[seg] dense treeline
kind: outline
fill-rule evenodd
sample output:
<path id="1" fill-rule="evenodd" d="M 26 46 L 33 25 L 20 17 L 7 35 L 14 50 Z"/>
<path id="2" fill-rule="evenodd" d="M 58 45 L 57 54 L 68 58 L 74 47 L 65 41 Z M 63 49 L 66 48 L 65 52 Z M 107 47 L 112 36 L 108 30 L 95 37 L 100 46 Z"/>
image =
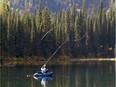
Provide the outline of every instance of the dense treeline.
<path id="1" fill-rule="evenodd" d="M 90 57 L 114 57 L 115 39 L 115 8 L 113 2 L 111 2 L 108 10 L 107 11 L 104 7 L 103 9 L 103 3 L 101 2 L 98 8 L 97 13 L 94 13 L 94 7 L 91 11 L 91 14 L 86 14 L 86 5 L 84 1 L 81 9 L 77 9 L 76 5 L 72 5 L 66 10 L 62 10 L 61 12 L 55 13 L 51 13 L 48 9 L 48 8 L 41 9 L 41 5 L 40 3 L 38 11 L 34 14 L 30 14 L 27 12 L 20 14 L 9 10 L 8 6 L 4 3 L 3 5 L 4 9 L 2 13 L 1 11 L 0 18 L 0 39 L 1 39 L 0 43 L 0 47 L 1 55 L 4 56 L 17 57 L 38 56 L 42 56 L 46 57 L 51 56 L 56 49 L 63 43 L 66 41 L 66 42 L 56 54 L 58 56 L 66 55 L 69 56 L 77 57 L 81 56 Z M 44 35 L 47 33 L 46 37 Z"/>

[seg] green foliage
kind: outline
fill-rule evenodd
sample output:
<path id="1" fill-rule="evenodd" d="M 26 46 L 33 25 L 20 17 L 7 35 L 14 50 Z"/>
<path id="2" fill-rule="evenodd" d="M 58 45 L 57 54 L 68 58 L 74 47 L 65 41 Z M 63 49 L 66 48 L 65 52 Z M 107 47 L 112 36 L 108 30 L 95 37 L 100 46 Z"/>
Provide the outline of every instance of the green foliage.
<path id="1" fill-rule="evenodd" d="M 104 9 L 103 7 L 103 3 L 101 2 L 97 12 L 96 15 L 92 15 L 94 14 L 94 8 L 89 16 L 86 12 L 86 6 L 84 1 L 82 8 L 78 12 L 76 8 L 76 4 L 70 7 L 66 10 L 62 10 L 61 12 L 54 14 L 50 12 L 48 8 L 41 9 L 41 5 L 39 5 L 39 10 L 35 13 L 37 14 L 30 14 L 27 12 L 25 12 L 21 14 L 17 14 L 16 12 L 12 12 L 8 10 L 9 9 L 3 11 L 4 15 L 0 15 L 0 34 L 1 43 L 0 41 L 2 54 L 4 56 L 24 57 L 27 56 L 42 56 L 47 57 L 51 56 L 54 51 L 66 40 L 69 40 L 62 47 L 58 52 L 57 55 L 60 56 L 64 55 L 76 57 L 81 56 L 89 56 L 90 53 L 96 57 L 114 57 L 114 47 L 115 41 L 114 43 L 115 33 L 115 8 L 112 2 L 108 10 Z M 49 32 L 42 40 L 40 39 L 48 32 Z M 84 35 L 85 34 L 87 35 L 82 39 L 81 39 Z"/>

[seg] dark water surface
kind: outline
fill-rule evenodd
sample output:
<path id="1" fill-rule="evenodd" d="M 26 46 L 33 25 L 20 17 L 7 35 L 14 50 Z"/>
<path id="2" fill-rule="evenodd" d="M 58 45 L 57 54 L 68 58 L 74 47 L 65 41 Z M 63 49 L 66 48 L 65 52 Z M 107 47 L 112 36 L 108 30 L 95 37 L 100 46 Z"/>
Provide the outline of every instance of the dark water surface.
<path id="1" fill-rule="evenodd" d="M 56 65 L 48 66 L 48 68 L 49 70 L 54 72 L 53 77 L 51 78 L 45 78 L 39 79 L 37 80 L 33 78 L 33 74 L 38 70 L 40 69 L 40 66 L 36 67 L 29 67 L 25 66 L 17 67 L 5 67 L 1 69 L 1 73 L 0 77 L 1 81 L 0 83 L 0 87 L 115 87 L 115 66 L 112 64 L 105 64 L 101 65 L 92 66 L 84 65 Z"/>

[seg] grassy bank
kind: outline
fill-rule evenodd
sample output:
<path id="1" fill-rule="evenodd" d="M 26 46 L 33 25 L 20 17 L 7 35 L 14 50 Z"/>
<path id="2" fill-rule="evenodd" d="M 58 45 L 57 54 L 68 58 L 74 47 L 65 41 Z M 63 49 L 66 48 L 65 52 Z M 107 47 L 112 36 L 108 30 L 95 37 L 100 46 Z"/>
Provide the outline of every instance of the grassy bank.
<path id="1" fill-rule="evenodd" d="M 6 65 L 41 65 L 45 63 L 48 59 L 49 58 L 39 57 L 34 56 L 32 57 L 18 58 L 14 57 L 12 58 L 8 57 L 10 58 L 3 58 L 3 64 Z M 71 58 L 66 56 L 62 56 L 58 57 L 55 57 L 51 59 L 48 63 L 49 64 L 70 64 Z"/>
<path id="2" fill-rule="evenodd" d="M 91 64 L 102 63 L 106 61 L 107 62 L 111 62 L 109 63 L 114 62 L 116 62 L 116 58 L 73 58 L 65 56 L 61 56 L 59 57 L 55 57 L 51 59 L 48 63 L 48 65 L 62 64 L 66 65 L 67 64 Z M 48 58 L 40 57 L 32 57 L 18 58 L 14 58 L 16 57 L 12 58 L 8 57 L 10 58 L 4 58 L 3 60 L 3 64 L 6 65 L 10 65 L 8 66 L 13 65 L 42 65 L 46 62 Z"/>

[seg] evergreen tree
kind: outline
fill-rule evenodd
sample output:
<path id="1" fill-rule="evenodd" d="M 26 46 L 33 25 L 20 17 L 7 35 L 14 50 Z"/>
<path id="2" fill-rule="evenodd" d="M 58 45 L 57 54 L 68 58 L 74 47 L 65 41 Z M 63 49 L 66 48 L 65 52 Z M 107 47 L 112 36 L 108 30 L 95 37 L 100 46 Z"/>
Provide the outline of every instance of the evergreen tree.
<path id="1" fill-rule="evenodd" d="M 46 34 L 48 35 L 44 38 L 43 39 L 41 42 L 41 54 L 44 56 L 49 56 L 53 53 L 54 45 L 55 42 L 53 42 L 54 40 L 53 34 L 54 36 L 53 32 L 48 33 L 50 34 Z M 43 12 L 41 26 L 42 24 L 41 31 L 41 35 L 42 37 L 48 32 L 52 29 L 50 13 L 47 8 L 44 8 Z"/>

